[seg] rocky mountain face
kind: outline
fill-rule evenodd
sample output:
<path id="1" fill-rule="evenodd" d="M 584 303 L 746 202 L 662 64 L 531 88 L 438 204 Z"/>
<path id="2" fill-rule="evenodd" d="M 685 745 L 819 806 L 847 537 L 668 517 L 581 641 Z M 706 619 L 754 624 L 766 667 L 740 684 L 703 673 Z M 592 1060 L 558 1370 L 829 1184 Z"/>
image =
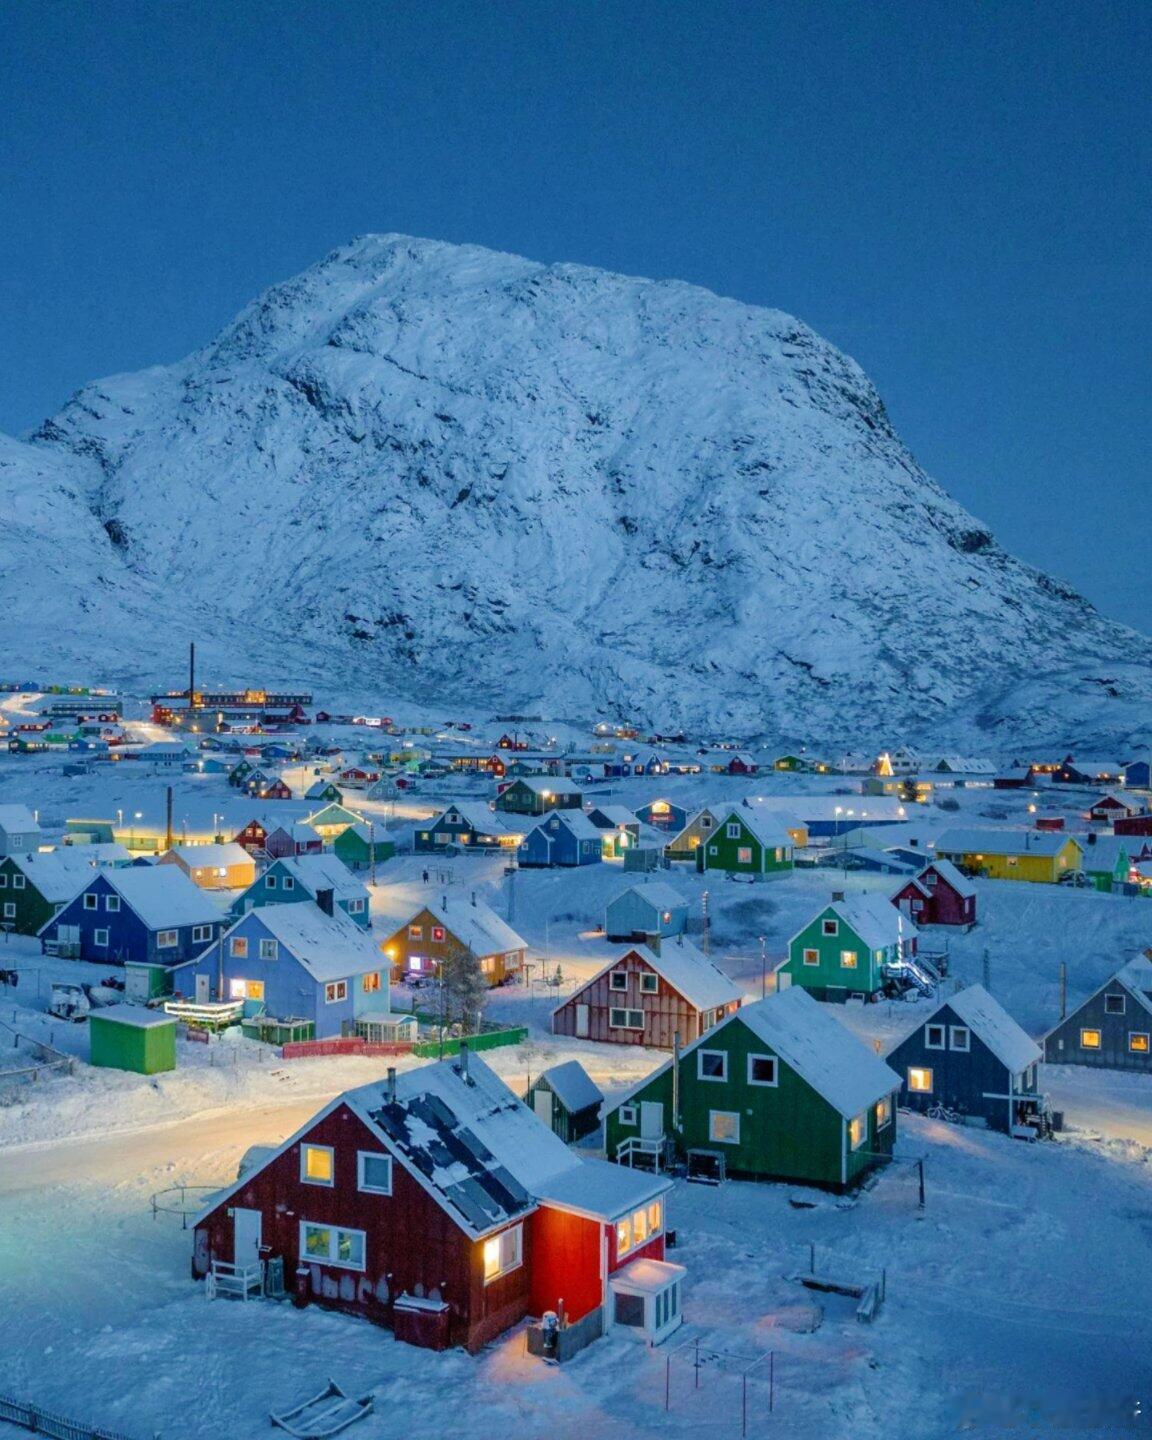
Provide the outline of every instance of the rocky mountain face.
<path id="1" fill-rule="evenodd" d="M 308 680 L 330 692 L 471 708 L 530 709 L 558 718 L 635 717 L 647 723 L 832 744 L 923 737 L 996 749 L 1015 741 L 1124 743 L 1137 737 L 1152 694 L 1152 642 L 1103 618 L 1071 589 L 1012 558 L 922 471 L 892 429 L 879 396 L 859 367 L 797 320 L 679 283 L 656 282 L 397 236 L 368 236 L 260 296 L 213 343 L 179 363 L 88 385 L 26 443 L 0 448 L 0 503 L 14 502 L 18 525 L 0 555 L 0 603 L 19 605 L 18 656 L 37 673 L 41 655 L 99 662 L 111 673 L 174 679 L 187 638 L 198 638 L 218 679 Z"/>

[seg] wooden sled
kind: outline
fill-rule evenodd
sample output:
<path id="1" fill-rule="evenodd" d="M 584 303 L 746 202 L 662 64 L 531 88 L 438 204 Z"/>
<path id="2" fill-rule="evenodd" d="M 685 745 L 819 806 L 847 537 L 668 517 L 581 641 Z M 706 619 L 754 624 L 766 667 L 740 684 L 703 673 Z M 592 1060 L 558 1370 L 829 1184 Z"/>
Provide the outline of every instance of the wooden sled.
<path id="1" fill-rule="evenodd" d="M 271 1422 L 299 1440 L 319 1440 L 336 1434 L 371 1413 L 374 1399 L 369 1395 L 358 1398 L 348 1397 L 337 1383 L 330 1379 L 325 1389 L 289 1410 L 269 1413 Z"/>

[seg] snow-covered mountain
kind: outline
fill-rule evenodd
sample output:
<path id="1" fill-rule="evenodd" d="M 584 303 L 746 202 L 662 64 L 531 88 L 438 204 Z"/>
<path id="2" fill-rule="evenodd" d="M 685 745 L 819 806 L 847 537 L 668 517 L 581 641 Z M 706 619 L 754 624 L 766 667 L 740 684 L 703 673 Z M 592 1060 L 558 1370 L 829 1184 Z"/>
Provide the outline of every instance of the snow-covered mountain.
<path id="1" fill-rule="evenodd" d="M 43 653 L 102 663 L 114 673 L 175 679 L 187 638 L 199 637 L 217 679 L 307 680 L 342 693 L 578 718 L 610 715 L 809 741 L 910 738 L 1105 742 L 1135 738 L 1152 696 L 1152 642 L 1103 618 L 1072 590 L 1006 555 L 988 531 L 926 476 L 893 431 L 877 393 L 859 367 L 797 320 L 679 283 L 655 282 L 399 236 L 368 236 L 260 296 L 214 342 L 182 362 L 88 385 L 26 444 L 0 449 L 0 504 L 15 496 L 20 523 L 0 555 L 0 604 L 18 603 L 21 621 L 7 660 L 39 672 Z"/>

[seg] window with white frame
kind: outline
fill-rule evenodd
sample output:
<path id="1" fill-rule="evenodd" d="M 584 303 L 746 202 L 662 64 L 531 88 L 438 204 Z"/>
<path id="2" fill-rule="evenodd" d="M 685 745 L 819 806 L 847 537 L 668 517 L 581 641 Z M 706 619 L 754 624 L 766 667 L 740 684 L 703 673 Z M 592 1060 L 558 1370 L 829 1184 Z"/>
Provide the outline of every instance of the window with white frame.
<path id="1" fill-rule="evenodd" d="M 385 1195 L 392 1195 L 392 1157 L 385 1153 L 379 1153 L 358 1151 L 358 1190 L 367 1193 Z"/>
<path id="2" fill-rule="evenodd" d="M 5 901 L 3 908 L 3 914 L 5 919 L 13 919 L 16 917 L 17 909 L 16 903 Z"/>
<path id="3" fill-rule="evenodd" d="M 622 1105 L 619 1109 L 618 1115 L 619 1123 L 623 1126 L 632 1127 L 638 1123 L 638 1108 L 634 1105 Z"/>
<path id="4" fill-rule="evenodd" d="M 838 920 L 833 918 L 825 918 L 822 922 L 822 934 L 827 937 L 833 937 L 837 936 L 839 931 Z"/>
<path id="5" fill-rule="evenodd" d="M 193 927 L 192 934 L 193 942 L 203 942 L 212 940 L 213 928 L 211 925 L 201 925 Z"/>
<path id="6" fill-rule="evenodd" d="M 628 976 L 626 971 L 618 970 L 610 971 L 609 984 L 610 990 L 616 992 L 626 992 L 628 988 Z"/>
<path id="7" fill-rule="evenodd" d="M 749 1085 L 759 1086 L 774 1087 L 778 1084 L 776 1057 L 759 1054 L 752 1054 L 747 1057 L 747 1081 Z"/>
<path id="8" fill-rule="evenodd" d="M 177 947 L 179 938 L 177 929 L 169 929 L 167 930 L 162 930 L 158 932 L 156 942 L 157 948 L 172 948 Z"/>
<path id="9" fill-rule="evenodd" d="M 640 988 L 642 993 L 653 994 L 658 993 L 659 987 L 659 978 L 655 973 L 647 972 L 642 972 L 640 976 Z"/>
<path id="10" fill-rule="evenodd" d="M 300 1261 L 325 1264 L 361 1271 L 365 1269 L 365 1232 L 302 1220 L 300 1224 Z"/>
<path id="11" fill-rule="evenodd" d="M 970 1029 L 966 1026 L 953 1024 L 950 1028 L 950 1047 L 953 1051 L 968 1052 L 970 1048 Z"/>
<path id="12" fill-rule="evenodd" d="M 739 839 L 740 837 L 742 828 L 739 822 L 729 822 L 726 827 L 726 836 L 730 839 Z"/>
<path id="13" fill-rule="evenodd" d="M 274 873 L 268 873 L 265 878 L 265 885 L 267 890 L 274 890 L 278 888 L 278 876 Z"/>
<path id="14" fill-rule="evenodd" d="M 348 990 L 347 981 L 341 980 L 327 983 L 325 987 L 325 1003 L 336 1003 L 347 999 Z"/>
<path id="15" fill-rule="evenodd" d="M 890 1098 L 886 1097 L 875 1103 L 875 1121 L 877 1131 L 884 1129 L 892 1121 L 892 1106 Z"/>
<path id="16" fill-rule="evenodd" d="M 721 1082 L 726 1081 L 728 1076 L 728 1059 L 727 1052 L 714 1050 L 702 1049 L 697 1052 L 697 1074 L 699 1080 Z"/>
<path id="17" fill-rule="evenodd" d="M 484 1241 L 483 1248 L 484 1282 L 488 1284 L 518 1268 L 522 1263 L 523 1244 L 522 1225 L 518 1224 Z"/>
<path id="18" fill-rule="evenodd" d="M 854 950 L 843 950 L 841 953 L 840 962 L 842 968 L 853 969 L 857 968 L 858 964 L 858 953 Z"/>
<path id="19" fill-rule="evenodd" d="M 97 928 L 93 934 L 93 941 L 94 945 L 101 948 L 106 948 L 109 944 L 109 930 L 106 928 Z"/>
<path id="20" fill-rule="evenodd" d="M 644 1015 L 642 1010 L 612 1007 L 609 1011 L 609 1024 L 610 1028 L 643 1030 L 644 1025 Z"/>
<path id="21" fill-rule="evenodd" d="M 292 891 L 295 887 L 295 879 L 291 876 L 285 875 L 283 878 L 283 883 L 282 887 L 284 891 Z"/>
<path id="22" fill-rule="evenodd" d="M 17 872 L 12 875 L 12 889 L 22 889 L 26 888 L 26 877 L 21 873 Z"/>
<path id="23" fill-rule="evenodd" d="M 302 1183 L 332 1187 L 334 1183 L 334 1148 L 330 1146 L 305 1143 L 300 1146 L 300 1178 Z"/>
<path id="24" fill-rule="evenodd" d="M 740 1112 L 732 1112 L 713 1110 L 709 1112 L 709 1139 L 711 1143 L 740 1144 Z"/>
<path id="25" fill-rule="evenodd" d="M 1105 1000 L 1105 1013 L 1111 1015 L 1121 1015 L 1125 1014 L 1125 998 L 1123 994 L 1106 994 L 1104 998 Z"/>
<path id="26" fill-rule="evenodd" d="M 349 913 L 360 913 L 364 911 L 365 901 L 361 898 L 356 898 L 349 901 Z"/>
<path id="27" fill-rule="evenodd" d="M 649 1241 L 661 1232 L 663 1221 L 663 1210 L 662 1203 L 658 1201 L 642 1207 L 619 1220 L 616 1225 L 616 1254 L 618 1259 Z"/>
<path id="28" fill-rule="evenodd" d="M 909 1067 L 907 1074 L 909 1092 L 927 1094 L 933 1091 L 933 1069 L 924 1067 Z"/>
<path id="29" fill-rule="evenodd" d="M 259 958 L 262 960 L 269 960 L 273 961 L 278 959 L 278 942 L 276 939 L 264 938 L 259 939 Z"/>
<path id="30" fill-rule="evenodd" d="M 737 848 L 737 863 L 743 865 L 750 865 L 752 862 L 752 849 L 748 846 L 741 846 Z"/>
<path id="31" fill-rule="evenodd" d="M 925 1044 L 927 1049 L 940 1050 L 945 1049 L 945 1026 L 941 1024 L 928 1024 L 926 1028 Z"/>
<path id="32" fill-rule="evenodd" d="M 803 965 L 810 967 L 818 967 L 820 964 L 820 953 L 818 949 L 814 948 L 805 948 L 803 951 Z"/>
<path id="33" fill-rule="evenodd" d="M 83 908 L 87 910 L 97 910 L 99 902 L 99 897 L 94 893 L 89 892 L 84 895 L 83 900 Z"/>
<path id="34" fill-rule="evenodd" d="M 1148 1032 L 1129 1032 L 1128 1047 L 1130 1053 L 1148 1055 L 1150 1038 Z"/>
<path id="35" fill-rule="evenodd" d="M 232 958 L 245 959 L 248 957 L 248 939 L 243 936 L 233 936 L 229 942 L 229 952 Z"/>

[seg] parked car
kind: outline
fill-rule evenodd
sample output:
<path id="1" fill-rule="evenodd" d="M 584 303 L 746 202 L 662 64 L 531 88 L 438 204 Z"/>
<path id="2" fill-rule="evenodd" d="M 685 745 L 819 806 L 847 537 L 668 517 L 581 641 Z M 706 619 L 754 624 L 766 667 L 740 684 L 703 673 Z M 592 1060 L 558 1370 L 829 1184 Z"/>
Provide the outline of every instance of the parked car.
<path id="1" fill-rule="evenodd" d="M 1058 884 L 1077 888 L 1086 888 L 1091 886 L 1093 882 L 1083 870 L 1067 870 L 1060 875 L 1057 881 Z"/>

